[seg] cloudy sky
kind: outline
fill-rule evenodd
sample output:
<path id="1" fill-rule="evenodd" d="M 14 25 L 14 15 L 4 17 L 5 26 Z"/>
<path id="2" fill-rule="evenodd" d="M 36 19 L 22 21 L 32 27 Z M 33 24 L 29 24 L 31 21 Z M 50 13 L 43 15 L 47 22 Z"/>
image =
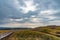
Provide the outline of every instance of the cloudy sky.
<path id="1" fill-rule="evenodd" d="M 0 0 L 0 27 L 29 27 L 27 28 L 31 27 L 34 28 L 35 27 L 41 26 L 45 25 L 43 26 L 48 25 L 60 25 L 60 0 Z"/>

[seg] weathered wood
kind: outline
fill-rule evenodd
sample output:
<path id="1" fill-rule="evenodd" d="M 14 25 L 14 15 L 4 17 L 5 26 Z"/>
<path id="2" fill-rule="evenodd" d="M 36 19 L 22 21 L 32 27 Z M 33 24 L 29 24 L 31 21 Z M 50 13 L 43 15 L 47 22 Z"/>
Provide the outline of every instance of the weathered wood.
<path id="1" fill-rule="evenodd" d="M 8 37 L 14 32 L 8 32 L 4 33 L 0 35 L 0 40 L 7 40 L 7 36 Z"/>

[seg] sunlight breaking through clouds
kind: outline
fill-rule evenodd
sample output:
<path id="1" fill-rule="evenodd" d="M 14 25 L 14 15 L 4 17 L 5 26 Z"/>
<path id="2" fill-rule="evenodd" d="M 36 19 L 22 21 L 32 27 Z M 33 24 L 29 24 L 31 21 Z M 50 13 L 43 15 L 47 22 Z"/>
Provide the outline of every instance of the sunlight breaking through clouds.
<path id="1" fill-rule="evenodd" d="M 27 13 L 30 11 L 36 11 L 37 9 L 38 4 L 35 4 L 34 6 L 34 1 L 32 0 L 27 0 L 29 1 L 24 1 L 25 5 L 26 6 L 21 8 L 22 10 L 22 12 Z"/>
<path id="2" fill-rule="evenodd" d="M 31 24 L 33 27 L 32 23 L 33 24 L 36 26 L 36 24 L 42 24 L 42 25 L 47 24 L 47 26 L 49 22 L 49 24 L 53 23 L 54 25 L 53 21 L 57 19 L 58 20 L 60 20 L 60 2 L 56 0 L 7 0 L 9 1 L 5 0 L 0 0 L 0 9 L 1 7 L 0 12 L 0 24 L 3 24 L 1 25 L 9 23 L 10 25 L 10 22 L 12 27 L 12 25 L 15 26 L 11 23 L 15 22 L 17 22 L 18 25 L 17 26 L 19 25 L 20 26 L 19 24 L 21 24 L 23 27 L 22 23 L 23 25 L 24 23 L 28 26 Z M 29 24 L 29 25 L 26 24 L 30 23 Z M 56 22 L 55 21 L 55 23 L 56 23 Z M 17 23 L 15 23 L 15 24 L 16 24 Z M 7 25 L 6 24 L 6 26 L 7 26 Z M 37 26 L 38 26 L 39 25 L 37 25 Z"/>
<path id="3" fill-rule="evenodd" d="M 34 6 L 34 1 L 32 0 L 23 0 L 25 6 L 22 6 L 18 3 L 21 3 L 17 0 L 14 0 L 15 7 L 21 12 L 24 13 L 28 13 L 30 11 L 36 11 L 37 9 L 38 4 L 35 4 Z"/>

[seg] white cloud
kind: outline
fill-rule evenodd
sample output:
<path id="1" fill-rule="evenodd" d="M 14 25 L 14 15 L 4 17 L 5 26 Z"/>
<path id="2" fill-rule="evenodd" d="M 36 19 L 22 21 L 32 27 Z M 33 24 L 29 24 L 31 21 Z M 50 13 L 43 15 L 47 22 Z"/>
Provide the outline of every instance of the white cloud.
<path id="1" fill-rule="evenodd" d="M 21 19 L 8 19 L 8 23 L 10 21 L 10 22 L 14 22 L 17 21 L 18 22 L 18 21 L 22 21 L 22 20 L 27 19 L 28 20 L 29 19 L 30 21 L 34 22 L 35 24 L 32 23 L 26 23 L 24 25 L 22 23 L 10 23 L 8 25 L 7 24 L 4 25 L 9 26 L 11 25 L 11 26 L 14 26 L 15 25 L 15 26 L 36 26 L 37 25 L 37 26 L 39 25 L 42 24 L 41 22 L 44 20 L 43 18 L 47 18 L 47 20 L 52 20 L 54 19 L 57 18 L 56 16 L 52 15 L 60 11 L 59 10 L 56 10 L 53 7 L 55 7 L 57 4 L 54 1 L 51 0 L 47 0 L 45 1 L 45 0 L 40 0 L 40 3 L 38 3 L 38 4 L 34 3 L 34 0 L 23 0 L 24 3 L 24 6 L 22 6 L 20 4 L 21 1 L 18 0 L 12 0 L 13 1 L 13 3 L 11 3 L 19 11 L 23 13 L 28 13 L 29 11 L 36 11 L 37 14 L 38 14 L 38 16 L 32 15 L 31 18 L 29 18 L 27 17 L 23 19 L 22 17 Z M 58 23 L 58 21 L 55 21 L 55 22 L 54 21 L 52 22 L 50 22 L 54 24 L 54 23 Z M 38 5 L 41 9 L 39 9 L 37 8 Z M 40 10 L 40 13 L 37 12 Z M 46 3 L 50 3 L 48 5 Z M 21 11 L 20 9 L 22 9 Z M 40 19 L 39 17 L 41 17 Z M 38 11 L 35 10 L 38 10 Z M 47 8 L 49 8 L 47 9 Z M 38 17 L 38 16 L 40 16 Z M 6 21 L 7 22 L 7 20 Z M 30 16 L 30 15 L 29 15 Z M 60 21 L 59 21 L 60 22 Z M 38 24 L 37 23 L 38 23 Z M 21 24 L 21 25 L 20 25 Z"/>
<path id="2" fill-rule="evenodd" d="M 42 18 L 35 18 L 31 17 L 30 20 L 31 21 L 34 23 L 38 23 L 42 22 Z"/>
<path id="3" fill-rule="evenodd" d="M 17 0 L 14 0 L 13 3 L 15 8 L 19 11 L 23 13 L 28 13 L 30 11 L 36 11 L 37 9 L 38 4 L 35 4 L 34 6 L 34 1 L 32 0 L 23 0 L 25 6 L 21 6 L 19 3 L 21 2 Z M 20 10 L 21 9 L 23 10 Z"/>
<path id="4" fill-rule="evenodd" d="M 22 21 L 24 19 L 20 18 L 22 19 L 10 19 L 10 21 Z"/>
<path id="5" fill-rule="evenodd" d="M 25 7 L 21 7 L 23 13 L 28 13 L 30 11 L 36 11 L 37 9 L 38 4 L 35 4 L 34 6 L 34 1 L 32 0 L 26 0 L 28 1 L 24 0 L 24 2 L 26 6 Z"/>
<path id="6" fill-rule="evenodd" d="M 4 27 L 13 28 L 33 28 L 41 26 L 43 26 L 43 24 L 41 23 L 26 23 L 28 22 L 24 23 L 20 23 L 16 22 L 10 22 L 12 23 L 8 23 L 1 25 L 0 26 L 0 27 Z"/>
<path id="7" fill-rule="evenodd" d="M 35 15 L 31 15 L 32 18 L 35 18 L 37 16 Z"/>
<path id="8" fill-rule="evenodd" d="M 52 10 L 48 9 L 50 10 L 44 10 L 39 13 L 42 15 L 50 15 L 54 14 L 58 12 L 57 10 Z"/>
<path id="9" fill-rule="evenodd" d="M 39 11 L 41 12 L 37 15 L 43 18 L 47 18 L 47 20 L 52 20 L 58 17 L 55 16 L 53 15 L 59 12 L 59 10 L 47 9 L 49 10 L 45 10 Z"/>
<path id="10" fill-rule="evenodd" d="M 34 22 L 39 22 L 38 18 L 31 18 L 31 21 Z"/>
<path id="11" fill-rule="evenodd" d="M 49 25 L 60 25 L 60 20 L 55 20 L 53 21 L 49 21 Z"/>
<path id="12" fill-rule="evenodd" d="M 28 19 L 26 16 L 24 19 Z"/>
<path id="13" fill-rule="evenodd" d="M 44 18 L 49 18 L 47 19 L 52 20 L 58 17 L 52 16 L 47 16 Z"/>

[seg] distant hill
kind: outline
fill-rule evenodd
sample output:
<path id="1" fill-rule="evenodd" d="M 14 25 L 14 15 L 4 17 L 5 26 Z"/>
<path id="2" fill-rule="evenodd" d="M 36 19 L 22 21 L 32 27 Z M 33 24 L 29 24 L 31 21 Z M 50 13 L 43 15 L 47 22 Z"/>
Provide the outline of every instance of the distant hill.
<path id="1" fill-rule="evenodd" d="M 27 29 L 36 29 L 34 28 L 23 28 L 25 27 L 21 28 L 23 27 L 19 28 L 14 28 L 4 27 L 0 27 L 0 30 L 16 30 Z M 37 29 L 41 28 L 39 29 L 43 28 L 47 28 L 45 27 L 53 29 L 60 27 L 60 26 L 52 25 L 47 25 L 49 26 L 37 27 L 35 28 Z"/>
<path id="2" fill-rule="evenodd" d="M 0 30 L 19 30 L 28 29 L 32 29 L 30 28 L 12 28 L 4 27 L 0 27 Z"/>

